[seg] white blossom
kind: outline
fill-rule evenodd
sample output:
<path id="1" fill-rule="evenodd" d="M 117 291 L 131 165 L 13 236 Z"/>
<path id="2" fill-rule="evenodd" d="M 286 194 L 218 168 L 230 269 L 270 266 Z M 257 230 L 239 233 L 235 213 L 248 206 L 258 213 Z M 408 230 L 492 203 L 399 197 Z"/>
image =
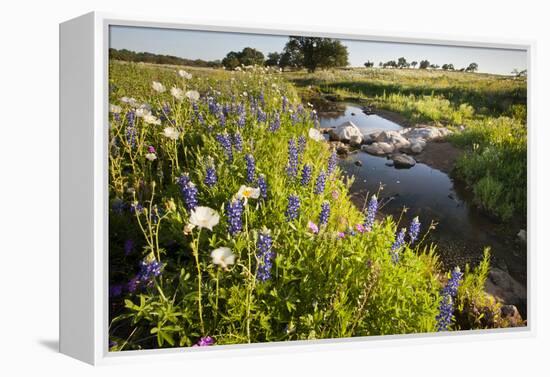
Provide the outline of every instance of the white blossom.
<path id="1" fill-rule="evenodd" d="M 148 153 L 144 156 L 150 161 L 153 161 L 157 159 L 157 157 L 155 153 Z"/>
<path id="2" fill-rule="evenodd" d="M 193 101 L 197 101 L 200 97 L 200 95 L 198 91 L 194 90 L 190 90 L 186 92 L 185 95 L 189 100 Z"/>
<path id="3" fill-rule="evenodd" d="M 321 132 L 318 130 L 314 128 L 310 128 L 308 134 L 310 138 L 316 141 L 324 141 L 325 139 Z"/>
<path id="4" fill-rule="evenodd" d="M 235 256 L 232 252 L 230 248 L 226 247 L 221 247 L 212 251 L 211 254 L 212 262 L 217 265 L 221 266 L 223 269 L 227 269 L 228 265 L 233 265 L 235 262 Z"/>
<path id="5" fill-rule="evenodd" d="M 184 70 L 179 70 L 178 73 L 179 76 L 184 79 L 190 80 L 192 78 L 192 74 L 189 73 Z"/>
<path id="6" fill-rule="evenodd" d="M 182 89 L 176 87 L 172 87 L 170 91 L 171 95 L 176 99 L 181 101 L 184 98 L 184 94 Z"/>
<path id="7" fill-rule="evenodd" d="M 214 209 L 207 207 L 202 206 L 198 206 L 193 210 L 191 212 L 189 223 L 194 226 L 202 228 L 206 228 L 210 230 L 219 223 L 220 217 L 218 213 Z"/>
<path id="8" fill-rule="evenodd" d="M 163 131 L 164 136 L 173 140 L 177 140 L 179 137 L 180 133 L 176 128 L 172 127 L 165 127 Z"/>
<path id="9" fill-rule="evenodd" d="M 153 90 L 154 90 L 160 93 L 165 92 L 166 89 L 164 85 L 159 82 L 153 80 L 152 85 Z"/>
<path id="10" fill-rule="evenodd" d="M 260 190 L 261 189 L 257 188 L 248 187 L 244 185 L 242 185 L 235 196 L 238 200 L 244 199 L 244 204 L 247 204 L 249 198 L 254 199 L 258 199 L 260 195 Z"/>
<path id="11" fill-rule="evenodd" d="M 143 119 L 146 123 L 154 125 L 160 125 L 161 123 L 161 121 L 156 117 L 149 113 L 150 114 L 145 114 L 143 117 Z"/>

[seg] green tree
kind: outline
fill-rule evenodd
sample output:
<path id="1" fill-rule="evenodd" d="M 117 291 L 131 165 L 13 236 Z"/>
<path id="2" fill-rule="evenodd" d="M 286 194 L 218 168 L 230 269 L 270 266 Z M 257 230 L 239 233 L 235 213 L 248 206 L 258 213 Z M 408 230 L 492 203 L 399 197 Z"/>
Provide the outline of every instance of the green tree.
<path id="1" fill-rule="evenodd" d="M 430 67 L 430 62 L 427 60 L 422 60 L 419 65 L 419 69 L 426 69 Z"/>
<path id="2" fill-rule="evenodd" d="M 410 64 L 412 68 L 415 68 L 418 64 L 418 62 L 416 61 L 412 61 Z"/>
<path id="3" fill-rule="evenodd" d="M 265 63 L 266 66 L 279 66 L 282 54 L 277 52 L 272 52 L 268 54 Z"/>
<path id="4" fill-rule="evenodd" d="M 400 57 L 399 59 L 398 57 L 397 66 L 399 68 L 406 68 L 410 65 L 407 62 L 406 58 L 402 57 Z"/>
<path id="5" fill-rule="evenodd" d="M 466 72 L 476 72 L 478 69 L 478 64 L 474 62 L 475 63 L 470 63 L 468 67 L 466 68 Z"/>
<path id="6" fill-rule="evenodd" d="M 374 66 L 374 62 L 370 61 L 368 61 L 364 63 L 364 65 L 366 68 L 370 68 Z"/>
<path id="7" fill-rule="evenodd" d="M 233 51 L 229 52 L 226 56 L 222 61 L 222 65 L 227 69 L 234 69 L 238 66 L 243 65 L 247 66 L 250 65 L 264 65 L 264 56 L 262 52 L 253 48 L 247 47 L 242 50 L 243 51 L 237 52 Z"/>
<path id="8" fill-rule="evenodd" d="M 452 64 L 443 64 L 441 68 L 444 70 L 454 70 L 454 65 Z"/>
<path id="9" fill-rule="evenodd" d="M 285 53 L 289 53 L 289 59 L 292 65 L 304 67 L 310 72 L 314 72 L 318 68 L 323 69 L 346 66 L 349 64 L 347 47 L 337 40 L 329 38 L 303 37 L 291 36 L 285 47 Z"/>

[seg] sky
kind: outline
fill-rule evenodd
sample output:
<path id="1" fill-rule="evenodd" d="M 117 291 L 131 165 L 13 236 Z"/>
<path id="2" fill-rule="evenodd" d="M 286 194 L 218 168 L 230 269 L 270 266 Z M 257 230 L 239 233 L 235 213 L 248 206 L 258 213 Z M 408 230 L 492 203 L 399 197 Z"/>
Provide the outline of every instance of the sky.
<path id="1" fill-rule="evenodd" d="M 269 52 L 281 52 L 288 40 L 287 36 L 218 32 L 172 29 L 118 26 L 111 26 L 110 33 L 110 44 L 111 48 L 170 55 L 191 59 L 220 60 L 230 51 L 239 51 L 246 47 L 258 48 L 266 57 Z M 396 60 L 403 55 L 409 62 L 427 59 L 432 63 L 440 65 L 447 63 L 452 63 L 456 69 L 468 66 L 472 62 L 478 63 L 479 72 L 502 74 L 509 74 L 514 69 L 522 70 L 527 68 L 527 53 L 523 50 L 515 50 L 428 45 L 350 40 L 341 39 L 342 43 L 348 47 L 350 66 L 362 66 L 368 60 L 373 61 L 376 67 L 380 61 Z"/>

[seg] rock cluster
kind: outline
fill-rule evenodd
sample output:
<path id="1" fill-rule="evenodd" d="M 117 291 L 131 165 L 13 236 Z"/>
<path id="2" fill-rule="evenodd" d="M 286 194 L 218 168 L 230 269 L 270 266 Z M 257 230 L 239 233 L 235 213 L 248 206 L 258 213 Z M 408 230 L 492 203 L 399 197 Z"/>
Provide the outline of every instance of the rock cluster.
<path id="1" fill-rule="evenodd" d="M 426 146 L 427 142 L 440 140 L 451 134 L 451 131 L 445 128 L 432 126 L 422 125 L 416 127 L 397 130 L 380 131 L 367 134 L 363 134 L 361 130 L 350 120 L 336 127 L 321 130 L 329 135 L 329 140 L 338 144 L 339 154 L 345 154 L 343 150 L 345 145 L 353 147 L 360 147 L 361 150 L 367 153 L 378 156 L 387 156 L 392 159 L 393 165 L 397 168 L 409 168 L 415 165 L 417 161 L 409 155 L 421 153 Z"/>

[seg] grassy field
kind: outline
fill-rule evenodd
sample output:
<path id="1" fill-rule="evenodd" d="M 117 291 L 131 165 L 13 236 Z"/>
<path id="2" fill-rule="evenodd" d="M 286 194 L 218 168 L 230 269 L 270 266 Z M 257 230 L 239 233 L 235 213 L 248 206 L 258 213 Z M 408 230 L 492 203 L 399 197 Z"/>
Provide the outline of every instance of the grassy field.
<path id="1" fill-rule="evenodd" d="M 430 224 L 403 224 L 397 219 L 377 217 L 377 199 L 370 196 L 368 209 L 361 211 L 350 202 L 348 191 L 350 183 L 344 180 L 336 164 L 334 152 L 312 130 L 316 124 L 316 113 L 302 106 L 296 90 L 280 73 L 258 70 L 247 72 L 227 72 L 222 70 L 192 69 L 178 73 L 177 68 L 111 62 L 109 73 L 111 113 L 110 118 L 109 192 L 110 196 L 109 240 L 110 318 L 110 349 L 114 351 L 166 347 L 259 342 L 427 332 L 482 327 L 479 323 L 457 324 L 452 318 L 482 292 L 487 268 L 464 273 L 441 271 L 434 245 L 423 243 Z M 495 326 L 507 326 L 506 320 L 498 320 Z M 498 318 L 498 304 L 492 303 Z"/>
<path id="2" fill-rule="evenodd" d="M 515 218 L 525 223 L 527 203 L 527 152 L 526 101 L 527 95 L 526 78 L 473 73 L 410 69 L 347 69 L 322 71 L 316 73 L 296 72 L 284 73 L 286 77 L 297 85 L 305 97 L 312 97 L 321 93 L 330 94 L 340 99 L 364 101 L 377 107 L 397 112 L 403 115 L 413 123 L 429 123 L 449 127 L 456 131 L 450 140 L 467 151 L 457 165 L 454 173 L 471 187 L 478 204 L 488 212 L 505 221 Z"/>

